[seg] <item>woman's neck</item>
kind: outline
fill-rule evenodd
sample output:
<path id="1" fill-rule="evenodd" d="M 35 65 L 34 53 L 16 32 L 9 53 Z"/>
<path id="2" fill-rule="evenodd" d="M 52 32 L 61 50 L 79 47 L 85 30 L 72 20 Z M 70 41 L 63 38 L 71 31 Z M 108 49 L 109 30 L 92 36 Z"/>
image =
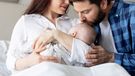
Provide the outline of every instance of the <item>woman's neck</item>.
<path id="1" fill-rule="evenodd" d="M 59 15 L 53 12 L 47 12 L 43 14 L 45 15 L 44 16 L 48 18 L 54 25 L 56 21 L 56 20 L 58 16 Z"/>

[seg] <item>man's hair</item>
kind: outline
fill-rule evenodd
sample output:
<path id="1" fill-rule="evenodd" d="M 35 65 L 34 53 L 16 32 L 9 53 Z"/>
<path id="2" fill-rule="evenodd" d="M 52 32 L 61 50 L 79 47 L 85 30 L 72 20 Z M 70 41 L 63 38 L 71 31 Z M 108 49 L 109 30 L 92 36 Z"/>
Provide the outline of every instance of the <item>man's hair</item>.
<path id="1" fill-rule="evenodd" d="M 73 2 L 78 2 L 89 1 L 89 3 L 98 5 L 99 7 L 102 0 L 70 0 L 70 3 L 73 4 Z M 111 2 L 112 1 L 114 0 L 107 0 L 108 6 Z"/>

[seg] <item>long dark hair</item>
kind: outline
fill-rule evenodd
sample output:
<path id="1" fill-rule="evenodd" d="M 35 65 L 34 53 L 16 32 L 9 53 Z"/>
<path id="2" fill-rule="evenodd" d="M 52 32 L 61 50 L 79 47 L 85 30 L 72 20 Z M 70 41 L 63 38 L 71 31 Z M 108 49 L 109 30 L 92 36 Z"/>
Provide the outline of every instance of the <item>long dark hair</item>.
<path id="1" fill-rule="evenodd" d="M 49 6 L 51 2 L 51 0 L 32 0 L 31 4 L 30 5 L 26 10 L 24 14 L 39 14 L 43 15 L 45 11 L 46 12 L 47 11 Z"/>

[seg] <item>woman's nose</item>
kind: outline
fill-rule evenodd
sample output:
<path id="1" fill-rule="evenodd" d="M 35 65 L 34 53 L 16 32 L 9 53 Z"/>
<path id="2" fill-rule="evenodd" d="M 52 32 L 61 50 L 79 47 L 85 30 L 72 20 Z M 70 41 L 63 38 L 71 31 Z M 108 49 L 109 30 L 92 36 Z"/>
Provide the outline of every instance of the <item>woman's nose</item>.
<path id="1" fill-rule="evenodd" d="M 70 3 L 69 0 L 65 0 L 65 3 L 68 4 Z"/>

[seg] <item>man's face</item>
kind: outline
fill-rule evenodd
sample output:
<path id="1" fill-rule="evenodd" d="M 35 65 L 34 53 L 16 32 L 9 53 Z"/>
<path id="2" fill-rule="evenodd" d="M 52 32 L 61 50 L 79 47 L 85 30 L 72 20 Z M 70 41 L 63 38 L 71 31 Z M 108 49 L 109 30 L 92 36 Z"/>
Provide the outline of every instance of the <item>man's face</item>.
<path id="1" fill-rule="evenodd" d="M 73 5 L 75 10 L 78 14 L 80 19 L 80 21 L 90 23 L 96 24 L 99 23 L 104 19 L 105 15 L 102 11 L 96 4 L 91 4 L 89 1 L 85 0 L 87 1 L 83 1 L 73 2 Z"/>

